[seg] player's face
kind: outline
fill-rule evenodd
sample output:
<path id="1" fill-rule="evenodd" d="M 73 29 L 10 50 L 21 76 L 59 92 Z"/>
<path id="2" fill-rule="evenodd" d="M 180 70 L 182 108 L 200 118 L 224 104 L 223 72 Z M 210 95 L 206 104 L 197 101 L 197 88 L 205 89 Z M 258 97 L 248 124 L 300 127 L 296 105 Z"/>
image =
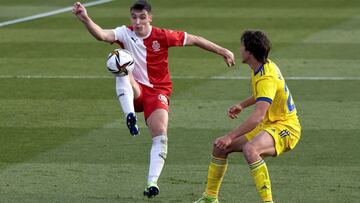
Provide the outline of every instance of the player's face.
<path id="1" fill-rule="evenodd" d="M 134 28 L 135 33 L 139 36 L 141 37 L 145 37 L 150 31 L 150 24 L 152 21 L 152 17 L 150 13 L 149 13 L 145 10 L 132 10 L 131 13 L 131 22 Z"/>
<path id="2" fill-rule="evenodd" d="M 242 63 L 247 63 L 249 59 L 250 55 L 250 52 L 246 50 L 245 45 L 244 47 L 243 43 L 241 43 L 240 50 L 241 55 L 242 59 Z"/>

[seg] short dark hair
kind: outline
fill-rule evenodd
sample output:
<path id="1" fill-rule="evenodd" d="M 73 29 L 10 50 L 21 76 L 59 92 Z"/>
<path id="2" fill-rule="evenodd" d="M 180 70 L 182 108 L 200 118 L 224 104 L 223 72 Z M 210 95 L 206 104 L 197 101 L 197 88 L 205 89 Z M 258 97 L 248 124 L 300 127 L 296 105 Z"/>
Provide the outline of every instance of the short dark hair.
<path id="1" fill-rule="evenodd" d="M 266 63 L 267 61 L 268 55 L 270 51 L 271 47 L 271 43 L 270 41 L 264 32 L 260 31 L 252 30 L 245 30 L 241 37 L 241 41 L 243 44 L 246 50 L 252 53 L 255 58 L 260 62 L 262 63 Z"/>
<path id="2" fill-rule="evenodd" d="M 133 10 L 145 10 L 150 13 L 151 13 L 151 7 L 150 3 L 149 3 L 145 0 L 136 0 L 130 8 L 130 13 Z"/>

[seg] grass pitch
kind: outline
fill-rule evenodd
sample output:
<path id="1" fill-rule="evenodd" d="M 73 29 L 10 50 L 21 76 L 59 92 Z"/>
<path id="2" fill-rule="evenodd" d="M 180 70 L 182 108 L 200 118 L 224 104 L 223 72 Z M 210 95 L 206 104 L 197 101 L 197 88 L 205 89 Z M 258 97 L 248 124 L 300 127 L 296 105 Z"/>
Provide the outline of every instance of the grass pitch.
<path id="1" fill-rule="evenodd" d="M 114 81 L 104 66 L 106 56 L 115 46 L 97 42 L 88 34 L 84 27 L 70 12 L 0 28 L 0 202 L 119 202 L 123 203 L 146 202 L 192 202 L 200 196 L 204 189 L 213 140 L 234 127 L 248 115 L 251 109 L 247 110 L 237 121 L 226 118 L 226 109 L 250 94 L 249 80 L 213 79 L 214 76 L 233 77 L 248 77 L 250 73 L 248 66 L 240 63 L 239 48 L 239 38 L 245 28 L 262 29 L 268 34 L 273 44 L 271 58 L 280 66 L 294 97 L 303 128 L 302 137 L 295 150 L 280 157 L 266 159 L 272 182 L 274 201 L 279 202 L 319 202 L 356 202 L 360 197 L 360 159 L 356 156 L 359 152 L 360 95 L 357 90 L 360 86 L 359 53 L 360 17 L 358 13 L 360 2 L 353 0 L 316 0 L 308 2 L 279 0 L 262 2 L 246 0 L 216 1 L 170 1 L 152 0 L 155 26 L 182 30 L 205 37 L 232 50 L 236 54 L 237 64 L 232 70 L 225 67 L 222 58 L 193 47 L 171 49 L 169 62 L 174 84 L 169 125 L 169 151 L 168 158 L 159 182 L 161 193 L 157 198 L 148 200 L 142 196 L 148 170 L 150 139 L 144 121 L 140 118 L 141 135 L 135 138 L 131 137 L 126 128 L 114 93 Z M 260 202 L 242 154 L 233 154 L 220 193 L 220 202 Z M 0 22 L 71 6 L 73 1 L 47 1 L 43 0 L 21 1 L 0 0 Z M 131 0 L 113 2 L 88 8 L 88 12 L 96 22 L 106 29 L 129 23 L 128 8 Z"/>

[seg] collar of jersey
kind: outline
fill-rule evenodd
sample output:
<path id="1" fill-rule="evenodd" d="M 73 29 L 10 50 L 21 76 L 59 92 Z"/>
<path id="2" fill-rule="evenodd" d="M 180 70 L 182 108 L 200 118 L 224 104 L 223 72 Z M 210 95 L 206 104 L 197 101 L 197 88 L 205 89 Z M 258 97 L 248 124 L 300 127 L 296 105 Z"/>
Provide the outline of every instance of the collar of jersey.
<path id="1" fill-rule="evenodd" d="M 260 71 L 264 69 L 264 64 L 262 64 L 260 68 L 257 68 L 259 69 L 255 71 L 254 69 L 254 76 L 260 72 Z"/>
<path id="2" fill-rule="evenodd" d="M 149 33 L 145 36 L 144 37 L 140 37 L 135 34 L 137 37 L 143 40 L 147 38 L 151 35 L 152 30 L 152 26 L 150 24 L 150 29 Z"/>

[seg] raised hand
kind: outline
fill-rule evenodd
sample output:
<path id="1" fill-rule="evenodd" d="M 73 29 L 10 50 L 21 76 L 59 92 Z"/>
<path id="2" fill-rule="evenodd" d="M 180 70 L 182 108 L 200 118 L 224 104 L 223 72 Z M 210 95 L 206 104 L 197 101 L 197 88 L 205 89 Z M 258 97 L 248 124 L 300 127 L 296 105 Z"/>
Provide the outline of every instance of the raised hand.
<path id="1" fill-rule="evenodd" d="M 232 106 L 228 109 L 228 116 L 232 119 L 238 118 L 237 117 L 237 115 L 244 109 L 240 106 L 242 105 L 237 104 Z"/>
<path id="2" fill-rule="evenodd" d="M 88 17 L 86 9 L 80 2 L 75 2 L 77 3 L 74 3 L 72 12 L 82 21 L 85 21 Z"/>

